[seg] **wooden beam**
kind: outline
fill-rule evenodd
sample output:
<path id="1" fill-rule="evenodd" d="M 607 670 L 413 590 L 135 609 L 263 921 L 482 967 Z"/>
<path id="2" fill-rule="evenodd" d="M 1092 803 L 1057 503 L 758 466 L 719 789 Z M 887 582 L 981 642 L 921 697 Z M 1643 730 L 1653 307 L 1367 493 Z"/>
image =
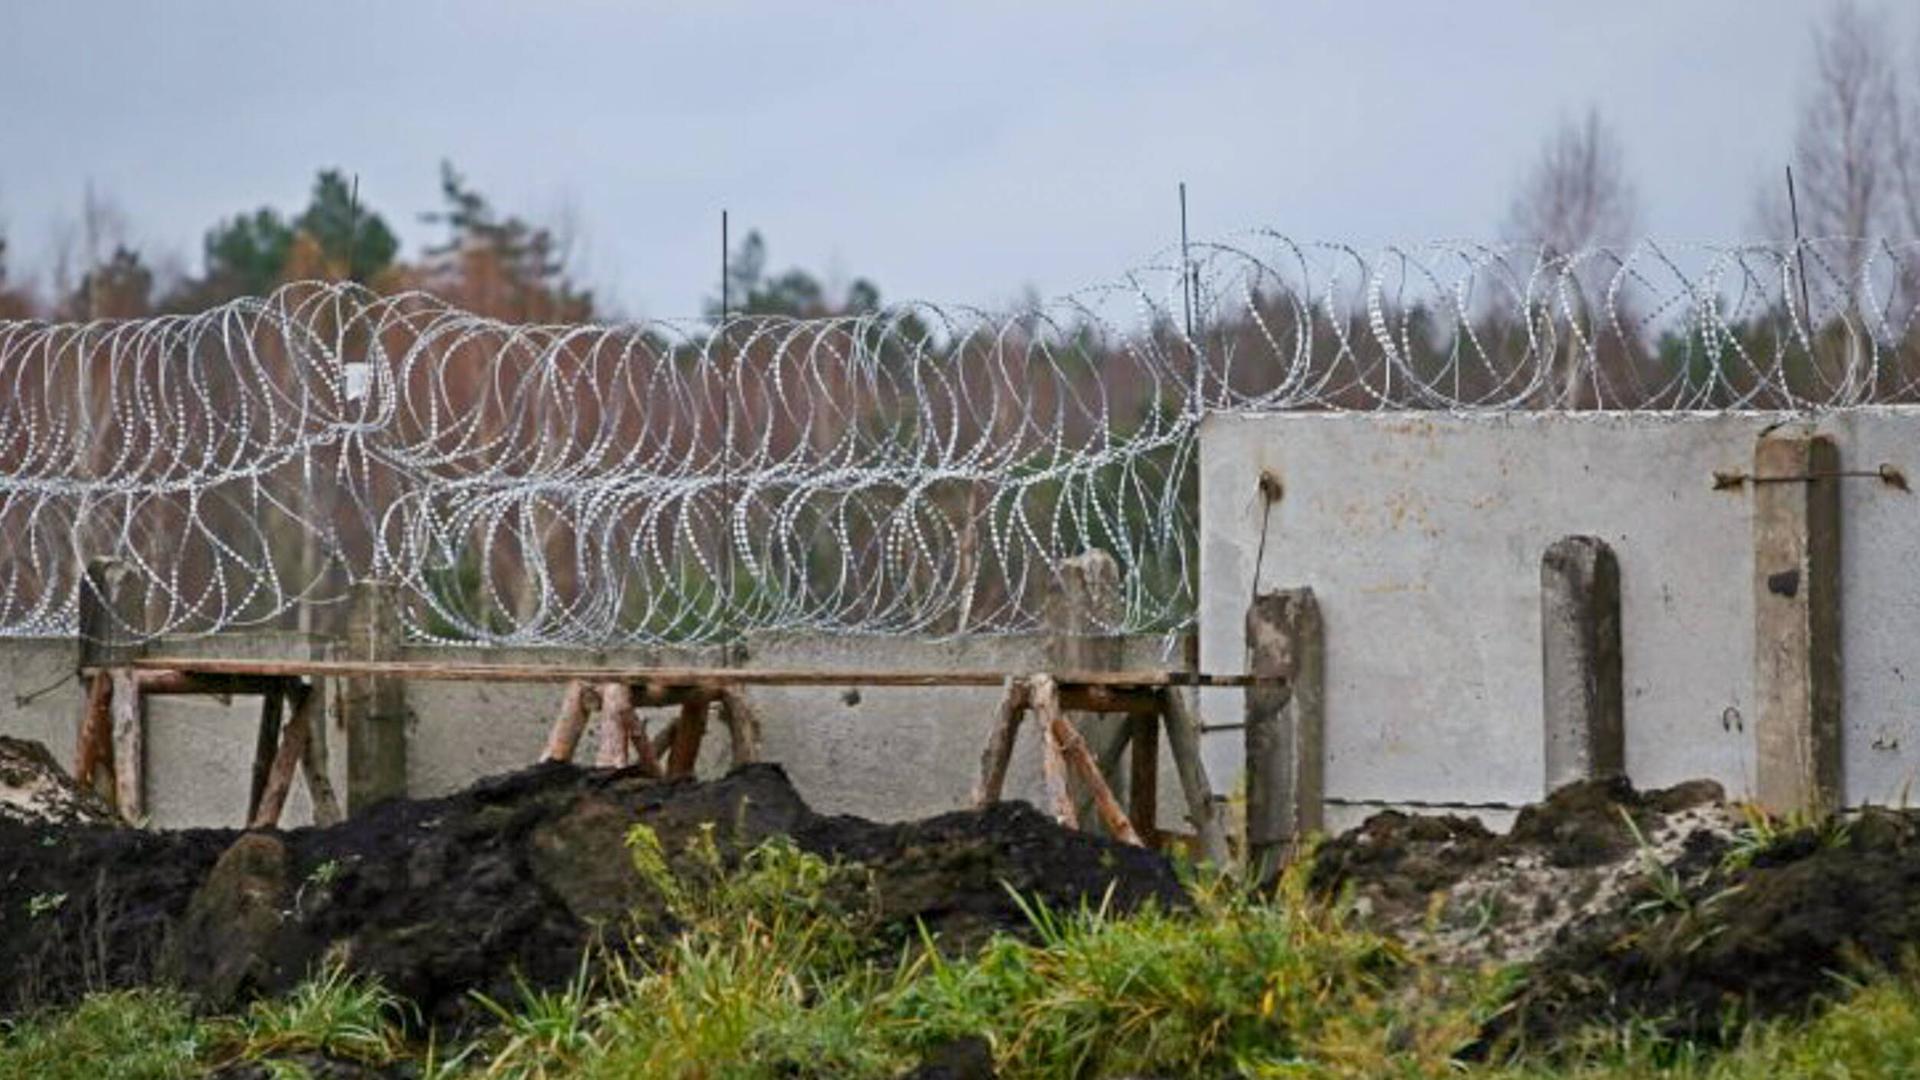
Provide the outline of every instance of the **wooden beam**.
<path id="1" fill-rule="evenodd" d="M 176 670 L 140 669 L 133 674 L 140 690 L 145 695 L 207 695 L 211 696 L 260 695 L 276 692 L 290 676 L 242 675 L 188 672 Z"/>
<path id="2" fill-rule="evenodd" d="M 1078 814 L 1068 786 L 1066 759 L 1060 739 L 1059 726 L 1066 724 L 1059 702 L 1057 687 L 1052 677 L 1042 674 L 1029 679 L 1031 705 L 1041 730 L 1043 777 L 1049 806 L 1056 820 L 1067 828 L 1078 828 Z"/>
<path id="3" fill-rule="evenodd" d="M 112 672 L 113 698 L 112 703 L 114 756 L 113 767 L 116 804 L 123 819 L 138 824 L 145 816 L 145 723 L 144 706 L 132 670 L 118 667 Z"/>
<path id="4" fill-rule="evenodd" d="M 132 665 L 141 670 L 160 669 L 194 673 L 291 677 L 392 678 L 437 681 L 526 682 L 559 684 L 578 680 L 596 684 L 619 680 L 635 684 L 718 689 L 730 686 L 871 686 L 880 687 L 1001 686 L 1006 676 L 1004 671 L 748 669 L 712 668 L 634 668 L 431 663 L 407 661 L 308 660 L 276 661 L 215 658 L 152 658 L 136 658 Z M 1058 687 L 1158 688 L 1170 686 L 1243 687 L 1251 681 L 1247 675 L 1158 670 L 1058 672 L 1051 674 Z"/>
<path id="5" fill-rule="evenodd" d="M 628 763 L 629 744 L 636 724 L 636 715 L 631 687 L 627 683 L 616 681 L 601 685 L 599 692 L 602 714 L 595 764 L 600 767 L 622 768 Z"/>
<path id="6" fill-rule="evenodd" d="M 735 767 L 760 761 L 761 731 L 758 717 L 742 693 L 730 688 L 722 691 L 720 699 L 720 709 L 730 737 L 731 764 Z"/>
<path id="7" fill-rule="evenodd" d="M 1162 711 L 1170 753 L 1174 761 L 1188 808 L 1188 821 L 1194 829 L 1202 858 L 1223 869 L 1229 867 L 1230 853 L 1224 830 L 1217 815 L 1212 790 L 1200 753 L 1200 730 L 1184 695 L 1170 688 L 1161 691 Z"/>
<path id="8" fill-rule="evenodd" d="M 256 735 L 256 741 L 246 819 L 251 822 L 258 813 L 263 795 L 278 748 L 281 731 L 284 701 L 281 689 L 277 686 L 263 695 Z"/>
<path id="9" fill-rule="evenodd" d="M 321 696 L 315 687 L 303 686 L 292 694 L 292 715 L 283 728 L 278 748 L 257 810 L 248 823 L 249 828 L 276 828 L 279 824 L 293 779 L 305 755 L 306 746 Z"/>
<path id="10" fill-rule="evenodd" d="M 1107 832 L 1115 840 L 1141 847 L 1141 840 L 1113 793 L 1081 732 L 1056 709 L 1050 720 L 1053 736 L 1052 745 L 1057 746 L 1060 756 L 1080 782 L 1082 789 Z"/>
<path id="11" fill-rule="evenodd" d="M 707 724 L 708 704 L 690 702 L 681 706 L 680 717 L 673 727 L 671 748 L 667 768 L 668 778 L 693 777 Z"/>
<path id="12" fill-rule="evenodd" d="M 90 676 L 88 695 L 77 738 L 73 775 L 76 783 L 107 799 L 112 797 L 111 783 L 102 783 L 99 771 L 111 753 L 112 718 L 111 711 L 113 688 L 111 674 L 104 669 Z"/>
<path id="13" fill-rule="evenodd" d="M 1129 789 L 1130 801 L 1129 816 L 1144 845 L 1157 848 L 1160 843 L 1158 826 L 1159 702 L 1155 696 L 1155 711 L 1148 715 L 1130 715 L 1128 744 L 1130 766 Z"/>
<path id="14" fill-rule="evenodd" d="M 579 740 L 587 722 L 589 705 L 587 684 L 579 679 L 567 683 L 560 708 L 551 729 L 547 743 L 540 758 L 542 762 L 554 761 L 571 762 Z"/>
<path id="15" fill-rule="evenodd" d="M 1095 685 L 1063 684 L 1058 687 L 1062 709 L 1070 712 L 1111 713 L 1154 716 L 1158 714 L 1159 704 L 1155 689 L 1143 687 L 1111 687 Z"/>
<path id="16" fill-rule="evenodd" d="M 1014 677 L 1006 677 L 1002 696 L 997 706 L 987 745 L 982 757 L 981 773 L 973 793 L 974 808 L 983 808 L 1001 799 L 1021 720 L 1028 706 L 1028 686 L 1026 680 Z"/>
<path id="17" fill-rule="evenodd" d="M 343 807 L 334 788 L 330 773 L 328 745 L 326 735 L 325 684 L 316 678 L 310 691 L 314 699 L 312 721 L 308 728 L 301 761 L 302 776 L 308 786 L 315 825 L 328 826 L 344 821 Z M 297 680 L 289 682 L 283 696 L 300 693 L 303 686 Z"/>
<path id="18" fill-rule="evenodd" d="M 664 774 L 659 753 L 656 749 L 655 738 L 648 732 L 646 718 L 636 712 L 636 723 L 630 734 L 630 742 L 635 764 L 650 778 L 661 778 Z"/>

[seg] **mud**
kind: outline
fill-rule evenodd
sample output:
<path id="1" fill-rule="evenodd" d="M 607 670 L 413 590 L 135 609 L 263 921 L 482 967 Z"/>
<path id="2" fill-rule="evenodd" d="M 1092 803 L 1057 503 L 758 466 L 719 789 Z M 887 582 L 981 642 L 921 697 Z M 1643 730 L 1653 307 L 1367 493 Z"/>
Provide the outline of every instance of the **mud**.
<path id="1" fill-rule="evenodd" d="M 1848 979 L 1873 970 L 1900 969 L 1920 951 L 1920 812 L 1868 811 L 1851 819 L 1783 832 L 1763 829 L 1704 781 L 1644 794 L 1616 781 L 1576 784 L 1521 812 L 1509 834 L 1495 835 L 1471 819 L 1380 814 L 1322 847 L 1311 882 L 1324 895 L 1347 898 L 1357 917 L 1445 963 L 1514 965 L 1517 991 L 1484 1029 L 1469 1056 L 1569 1045 L 1584 1030 L 1635 1022 L 1643 1032 L 1709 1045 L 1725 1041 L 1752 1019 L 1809 1015 L 1849 993 Z"/>
<path id="2" fill-rule="evenodd" d="M 1622 779 L 1574 784 L 1521 811 L 1508 834 L 1495 835 L 1474 819 L 1383 813 L 1321 846 L 1311 882 L 1321 894 L 1349 896 L 1361 918 L 1448 963 L 1521 962 L 1533 959 L 1564 933 L 1631 900 L 1655 865 L 1695 882 L 1711 868 L 1742 820 L 1715 783 L 1695 782 L 1660 791 L 1638 793 Z"/>
<path id="3" fill-rule="evenodd" d="M 637 773 L 548 765 L 493 779 L 445 799 L 391 802 L 333 828 L 243 834 L 224 830 L 166 832 L 0 821 L 0 1010 L 14 1012 L 67 1001 L 91 989 L 169 982 L 184 986 L 210 1009 L 230 1009 L 252 996 L 286 991 L 325 961 L 380 978 L 432 1024 L 462 1026 L 483 1016 L 471 993 L 513 1001 L 516 975 L 535 986 L 557 986 L 577 973 L 583 954 L 596 946 L 631 948 L 633 924 L 670 920 L 634 869 L 624 840 L 632 824 L 647 824 L 671 852 L 710 829 L 725 851 L 739 851 L 775 834 L 790 835 L 803 850 L 867 865 L 881 922 L 876 949 L 910 941 L 919 922 L 944 939 L 961 944 L 995 929 L 1022 930 L 1027 921 L 1006 886 L 1061 907 L 1098 902 L 1110 891 L 1116 909 L 1185 902 L 1176 876 L 1161 856 L 1066 830 L 1022 803 L 896 825 L 817 815 L 806 806 L 777 765 L 748 766 L 712 783 L 650 781 Z"/>
<path id="4" fill-rule="evenodd" d="M 1671 898 L 1642 891 L 1637 904 L 1622 905 L 1557 941 L 1534 965 L 1511 1010 L 1488 1029 L 1491 1039 L 1549 1045 L 1586 1027 L 1636 1018 L 1667 1036 L 1710 1044 L 1732 1038 L 1745 1021 L 1782 1016 L 1805 1017 L 1848 995 L 1850 980 L 1877 970 L 1902 970 L 1920 948 L 1920 812 L 1871 810 L 1843 824 L 1804 829 L 1777 840 L 1744 866 L 1716 867 Z"/>

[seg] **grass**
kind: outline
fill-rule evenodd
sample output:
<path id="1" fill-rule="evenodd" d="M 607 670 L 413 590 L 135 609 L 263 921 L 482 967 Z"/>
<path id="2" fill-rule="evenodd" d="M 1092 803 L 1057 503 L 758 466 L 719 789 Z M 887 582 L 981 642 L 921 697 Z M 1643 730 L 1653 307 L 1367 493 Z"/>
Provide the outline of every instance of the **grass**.
<path id="1" fill-rule="evenodd" d="M 1920 1075 L 1920 980 L 1887 975 L 1870 981 L 1814 1021 L 1753 1024 L 1731 1048 L 1714 1052 L 1663 1040 L 1641 1025 L 1596 1031 L 1558 1057 L 1476 1067 L 1456 1060 L 1510 984 L 1510 973 L 1443 970 L 1424 964 L 1306 894 L 1301 870 L 1287 875 L 1276 898 L 1254 898 L 1221 881 L 1198 881 L 1193 912 L 1027 909 L 1031 935 L 997 937 L 970 955 L 948 955 L 927 939 L 897 952 L 881 946 L 863 871 L 821 861 L 775 839 L 730 864 L 707 835 L 684 851 L 665 851 L 653 833 L 638 829 L 629 840 L 635 862 L 674 915 L 636 961 L 605 957 L 558 990 L 522 987 L 515 1001 L 480 1001 L 499 1024 L 451 1054 L 412 1039 L 405 1005 L 380 988 L 335 970 L 321 973 L 287 998 L 257 1003 L 240 1017 L 195 1019 L 180 999 L 154 991 L 95 995 L 69 1010 L 0 1027 L 0 1077 L 198 1077 L 231 1062 L 256 1062 L 289 1076 L 288 1054 L 309 1052 L 374 1066 L 407 1059 L 432 1078 L 619 1078 L 894 1077 L 953 1039 L 983 1039 L 1002 1076 L 1486 1077 L 1490 1080 L 1774 1077 L 1849 1078 Z"/>

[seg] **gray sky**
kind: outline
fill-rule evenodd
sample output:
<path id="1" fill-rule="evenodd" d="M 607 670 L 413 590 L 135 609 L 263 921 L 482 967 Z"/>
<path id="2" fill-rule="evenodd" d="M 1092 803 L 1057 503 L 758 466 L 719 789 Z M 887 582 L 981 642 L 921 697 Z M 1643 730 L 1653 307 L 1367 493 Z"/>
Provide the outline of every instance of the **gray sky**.
<path id="1" fill-rule="evenodd" d="M 266 203 L 295 212 L 319 166 L 358 172 L 363 200 L 399 229 L 410 253 L 433 235 L 415 216 L 436 203 L 437 162 L 448 156 L 501 208 L 541 220 L 571 213 L 586 243 L 586 277 L 627 315 L 688 315 L 717 281 L 718 211 L 767 234 L 772 264 L 873 277 L 888 298 L 1003 304 L 1029 284 L 1047 294 L 1106 279 L 1176 238 L 1175 182 L 1188 180 L 1197 235 L 1265 225 L 1305 238 L 1369 243 L 1497 234 L 1512 190 L 1555 122 L 1595 102 L 1624 139 L 1648 234 L 1681 241 L 1746 238 L 1755 186 L 1776 176 L 1788 150 L 1816 4 L 1798 0 L 1374 0 L 1370 2 L 780 3 L 241 3 L 0 0 L 0 216 L 14 240 L 16 273 L 43 271 L 56 219 L 74 219 L 87 181 L 126 209 L 137 242 L 199 270 L 199 237 L 215 219 Z"/>

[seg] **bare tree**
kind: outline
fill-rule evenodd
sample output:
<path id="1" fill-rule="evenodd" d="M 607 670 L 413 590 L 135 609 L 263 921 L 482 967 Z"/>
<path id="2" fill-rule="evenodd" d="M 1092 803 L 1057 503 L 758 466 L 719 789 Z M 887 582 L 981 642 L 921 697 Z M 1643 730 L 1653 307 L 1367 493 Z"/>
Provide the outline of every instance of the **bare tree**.
<path id="1" fill-rule="evenodd" d="M 1900 145 L 1907 133 L 1906 104 L 1895 76 L 1898 66 L 1893 28 L 1885 12 L 1868 12 L 1850 0 L 1838 0 L 1814 29 L 1814 79 L 1801 105 L 1792 151 L 1802 235 L 1810 237 L 1859 239 L 1904 224 Z M 1760 225 L 1770 235 L 1783 238 L 1791 233 L 1785 189 L 1779 180 L 1771 178 L 1762 190 Z"/>
<path id="2" fill-rule="evenodd" d="M 1510 207 L 1508 236 L 1539 245 L 1541 259 L 1556 265 L 1576 304 L 1576 324 L 1556 325 L 1558 305 L 1543 306 L 1537 315 L 1548 324 L 1543 328 L 1560 342 L 1546 370 L 1541 371 L 1533 397 L 1536 406 L 1573 408 L 1600 402 L 1600 388 L 1591 369 L 1599 364 L 1603 321 L 1593 310 L 1595 299 L 1606 287 L 1596 276 L 1610 271 L 1614 263 L 1604 257 L 1581 259 L 1592 248 L 1627 243 L 1638 229 L 1637 195 L 1626 174 L 1622 145 L 1596 109 L 1591 106 L 1580 119 L 1564 121 L 1547 142 Z"/>
<path id="3" fill-rule="evenodd" d="M 1550 257 L 1565 257 L 1595 245 L 1618 244 L 1631 238 L 1638 226 L 1638 199 L 1626 173 L 1622 145 L 1596 109 L 1590 106 L 1581 119 L 1565 121 L 1547 142 L 1511 206 L 1507 234 L 1513 238 L 1541 244 Z"/>

